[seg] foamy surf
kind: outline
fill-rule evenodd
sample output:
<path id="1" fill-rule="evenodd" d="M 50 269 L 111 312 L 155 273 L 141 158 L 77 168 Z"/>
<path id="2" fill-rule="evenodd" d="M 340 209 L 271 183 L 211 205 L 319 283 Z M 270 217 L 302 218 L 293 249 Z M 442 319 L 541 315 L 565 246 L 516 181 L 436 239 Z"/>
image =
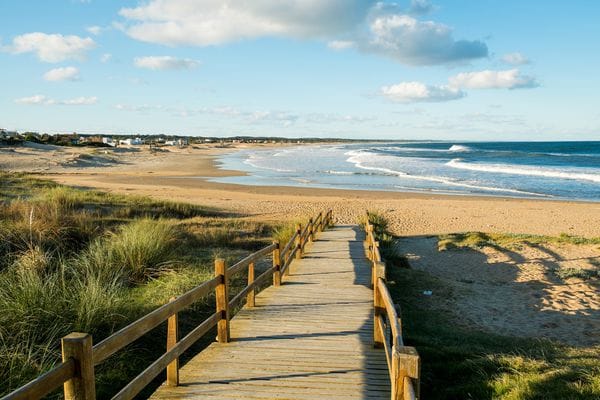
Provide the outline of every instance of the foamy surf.
<path id="1" fill-rule="evenodd" d="M 473 171 L 497 173 L 541 177 L 576 180 L 582 180 L 600 183 L 600 174 L 596 174 L 575 172 L 570 172 L 558 171 L 546 168 L 523 167 L 505 164 L 472 164 L 464 162 L 461 158 L 456 158 L 446 163 L 446 165 L 454 168 Z"/>
<path id="2" fill-rule="evenodd" d="M 397 143 L 364 143 L 325 145 L 293 146 L 282 148 L 246 150 L 224 157 L 232 162 L 223 162 L 223 168 L 244 170 L 248 174 L 242 177 L 220 178 L 221 181 L 262 185 L 291 185 L 366 190 L 403 191 L 435 193 L 466 194 L 538 198 L 542 197 L 600 201 L 600 142 L 542 143 L 538 142 L 508 143 L 502 142 L 470 143 L 413 142 Z"/>

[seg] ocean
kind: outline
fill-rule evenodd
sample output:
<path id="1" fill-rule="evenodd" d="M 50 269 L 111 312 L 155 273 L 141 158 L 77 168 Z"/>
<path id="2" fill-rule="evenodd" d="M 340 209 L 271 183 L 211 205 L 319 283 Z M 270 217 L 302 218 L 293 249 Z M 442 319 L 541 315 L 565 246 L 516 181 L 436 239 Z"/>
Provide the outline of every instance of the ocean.
<path id="1" fill-rule="evenodd" d="M 253 185 L 301 186 L 308 187 L 470 195 L 600 201 L 600 142 L 410 142 L 378 143 L 358 143 L 338 145 L 310 145 L 265 149 L 243 150 L 229 154 L 220 159 L 222 168 L 245 171 L 248 176 L 219 178 L 214 181 Z"/>

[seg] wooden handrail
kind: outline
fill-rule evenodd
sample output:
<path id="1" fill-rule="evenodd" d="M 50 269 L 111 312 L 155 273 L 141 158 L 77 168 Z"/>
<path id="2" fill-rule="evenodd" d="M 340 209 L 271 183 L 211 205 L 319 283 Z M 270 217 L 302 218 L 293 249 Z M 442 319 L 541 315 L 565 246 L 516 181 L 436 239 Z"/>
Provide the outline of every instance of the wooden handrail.
<path id="1" fill-rule="evenodd" d="M 381 298 L 383 302 L 391 330 L 393 342 L 393 346 L 403 345 L 402 333 L 401 330 L 398 316 L 396 312 L 396 308 L 394 304 L 388 289 L 383 279 L 379 278 L 377 282 L 378 288 L 378 293 Z"/>
<path id="2" fill-rule="evenodd" d="M 57 366 L 2 398 L 2 400 L 25 400 L 42 398 L 59 387 L 65 382 L 75 376 L 76 365 L 74 359 L 70 359 L 66 362 L 62 362 Z"/>
<path id="3" fill-rule="evenodd" d="M 246 268 L 250 263 L 255 262 L 259 260 L 272 252 L 278 245 L 274 243 L 250 255 L 239 261 L 228 269 L 230 276 L 234 275 Z"/>
<path id="4" fill-rule="evenodd" d="M 167 340 L 167 351 L 118 392 L 112 399 L 128 400 L 134 397 L 159 374 L 169 366 L 167 382 L 175 386 L 178 382 L 178 366 L 177 359 L 192 345 L 216 325 L 225 329 L 219 336 L 223 339 L 229 340 L 229 311 L 241 305 L 245 299 L 254 299 L 249 295 L 266 282 L 272 274 L 275 280 L 275 272 L 278 267 L 282 276 L 299 251 L 301 255 L 307 237 L 324 229 L 325 224 L 331 222 L 332 213 L 330 209 L 323 218 L 322 212 L 308 222 L 303 231 L 296 231 L 281 252 L 279 243 L 275 242 L 249 255 L 228 268 L 219 260 L 216 276 L 183 294 L 126 326 L 92 347 L 90 336 L 85 334 L 71 334 L 63 339 L 63 354 L 67 355 L 64 361 L 49 371 L 5 396 L 0 400 L 33 400 L 41 398 L 64 384 L 66 396 L 69 400 L 95 400 L 93 367 L 101 363 L 115 353 L 169 319 L 169 332 Z M 216 292 L 217 304 L 223 306 L 196 327 L 181 340 L 177 340 L 177 313 L 214 291 Z M 249 275 L 248 284 L 230 300 L 228 294 L 228 277 L 244 270 L 248 268 Z M 273 266 L 267 269 L 254 280 L 254 263 L 273 253 Z M 87 352 L 77 352 L 77 346 L 87 340 Z M 65 353 L 66 343 L 71 343 L 72 349 Z M 69 351 L 75 351 L 75 358 L 70 358 Z M 299 247 L 295 245 L 299 238 L 303 244 Z M 86 376 L 81 376 L 83 367 Z M 82 386 L 87 390 L 79 390 Z"/>
<path id="5" fill-rule="evenodd" d="M 420 398 L 420 357 L 414 347 L 404 346 L 402 334 L 402 327 L 401 320 L 386 283 L 386 266 L 382 259 L 374 227 L 370 222 L 368 212 L 365 227 L 366 238 L 365 243 L 367 258 L 371 261 L 372 275 L 372 285 L 374 292 L 374 347 L 384 347 L 392 389 L 391 400 L 415 400 Z"/>
<path id="6" fill-rule="evenodd" d="M 205 282 L 193 289 L 178 297 L 173 301 L 166 304 L 137 320 L 108 337 L 93 347 L 94 353 L 94 365 L 97 365 L 116 352 L 134 341 L 166 320 L 173 314 L 179 312 L 196 301 L 205 296 L 215 289 L 219 282 L 217 277 Z"/>

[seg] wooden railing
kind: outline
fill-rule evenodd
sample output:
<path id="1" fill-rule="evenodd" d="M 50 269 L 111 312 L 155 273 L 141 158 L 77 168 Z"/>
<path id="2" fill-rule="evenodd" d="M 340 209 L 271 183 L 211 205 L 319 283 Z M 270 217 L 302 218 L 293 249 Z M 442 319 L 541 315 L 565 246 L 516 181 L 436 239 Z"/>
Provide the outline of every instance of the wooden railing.
<path id="1" fill-rule="evenodd" d="M 399 306 L 395 305 L 386 284 L 386 266 L 381 256 L 374 226 L 369 222 L 368 217 L 365 224 L 367 257 L 372 262 L 372 278 L 371 282 L 374 294 L 374 347 L 383 348 L 385 352 L 392 389 L 391 400 L 406 399 L 420 399 L 420 357 L 414 347 L 404 346 Z"/>
<path id="2" fill-rule="evenodd" d="M 273 285 L 279 286 L 282 278 L 294 258 L 301 258 L 306 244 L 314 240 L 317 233 L 322 231 L 332 223 L 332 210 L 325 213 L 319 213 L 315 219 L 311 218 L 304 228 L 298 223 L 295 233 L 282 249 L 277 241 L 228 267 L 222 259 L 215 259 L 215 277 L 205 282 L 128 325 L 95 345 L 92 344 L 92 337 L 85 333 L 72 333 L 62 338 L 62 362 L 51 370 L 5 396 L 0 400 L 32 400 L 39 399 L 63 385 L 65 400 L 95 400 L 95 384 L 94 367 L 167 320 L 167 329 L 166 352 L 162 355 L 116 394 L 113 398 L 120 400 L 131 399 L 162 372 L 166 369 L 167 374 L 166 385 L 177 386 L 179 382 L 179 367 L 178 358 L 192 345 L 212 328 L 217 326 L 217 341 L 224 343 L 230 341 L 229 324 L 232 310 L 246 302 L 246 307 L 254 307 L 256 291 L 272 277 Z M 192 304 L 210 294 L 214 289 L 216 298 L 216 311 L 184 337 L 179 340 L 178 333 L 178 313 Z M 247 268 L 248 273 L 248 284 L 236 295 L 230 299 L 229 292 L 229 278 Z M 264 258 L 272 254 L 272 265 L 256 278 L 254 269 L 256 262 Z"/>

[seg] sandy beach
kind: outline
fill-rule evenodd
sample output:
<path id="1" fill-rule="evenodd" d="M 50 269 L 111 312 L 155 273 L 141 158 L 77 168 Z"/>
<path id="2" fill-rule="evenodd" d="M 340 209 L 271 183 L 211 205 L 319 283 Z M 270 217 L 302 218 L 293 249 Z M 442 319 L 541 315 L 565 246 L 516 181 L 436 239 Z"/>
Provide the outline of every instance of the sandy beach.
<path id="1" fill-rule="evenodd" d="M 236 147 L 222 148 L 214 146 L 191 147 L 182 149 L 171 148 L 151 153 L 146 147 L 109 149 L 88 149 L 42 146 L 0 149 L 0 168 L 5 170 L 34 172 L 64 184 L 121 193 L 151 196 L 155 198 L 194 203 L 223 209 L 252 218 L 280 220 L 301 218 L 322 209 L 332 208 L 339 223 L 354 223 L 367 209 L 376 210 L 389 217 L 394 233 L 401 236 L 424 235 L 469 231 L 475 231 L 556 235 L 563 233 L 588 237 L 600 237 L 600 203 L 596 203 L 467 196 L 450 196 L 413 193 L 358 191 L 288 187 L 249 186 L 209 182 L 210 178 L 241 174 L 237 171 L 218 169 L 217 159 L 220 154 L 235 151 Z M 238 149 L 249 145 L 237 145 Z"/>
<path id="2" fill-rule="evenodd" d="M 467 250 L 438 252 L 436 246 L 438 234 L 472 231 L 550 235 L 568 234 L 591 238 L 600 236 L 600 203 L 595 203 L 466 196 L 450 196 L 408 193 L 334 190 L 297 187 L 271 187 L 238 185 L 210 182 L 210 178 L 237 175 L 241 172 L 219 169 L 218 156 L 248 146 L 220 147 L 213 145 L 172 148 L 152 152 L 147 148 L 88 149 L 32 145 L 0 149 L 0 166 L 3 170 L 30 172 L 66 185 L 126 194 L 150 196 L 154 198 L 193 203 L 225 210 L 243 218 L 276 221 L 303 219 L 319 211 L 332 208 L 337 223 L 355 223 L 366 210 L 375 210 L 388 217 L 393 233 L 403 238 L 399 243 L 414 268 L 429 272 L 445 282 L 454 294 L 451 298 L 432 298 L 432 305 L 437 308 L 458 307 L 465 323 L 518 336 L 542 336 L 560 340 L 568 335 L 566 342 L 575 345 L 592 345 L 597 343 L 594 333 L 599 326 L 600 299 L 595 281 L 557 280 L 555 272 L 563 268 L 597 268 L 600 263 L 598 246 L 551 245 L 543 248 L 527 246 L 517 251 L 506 249 Z"/>

